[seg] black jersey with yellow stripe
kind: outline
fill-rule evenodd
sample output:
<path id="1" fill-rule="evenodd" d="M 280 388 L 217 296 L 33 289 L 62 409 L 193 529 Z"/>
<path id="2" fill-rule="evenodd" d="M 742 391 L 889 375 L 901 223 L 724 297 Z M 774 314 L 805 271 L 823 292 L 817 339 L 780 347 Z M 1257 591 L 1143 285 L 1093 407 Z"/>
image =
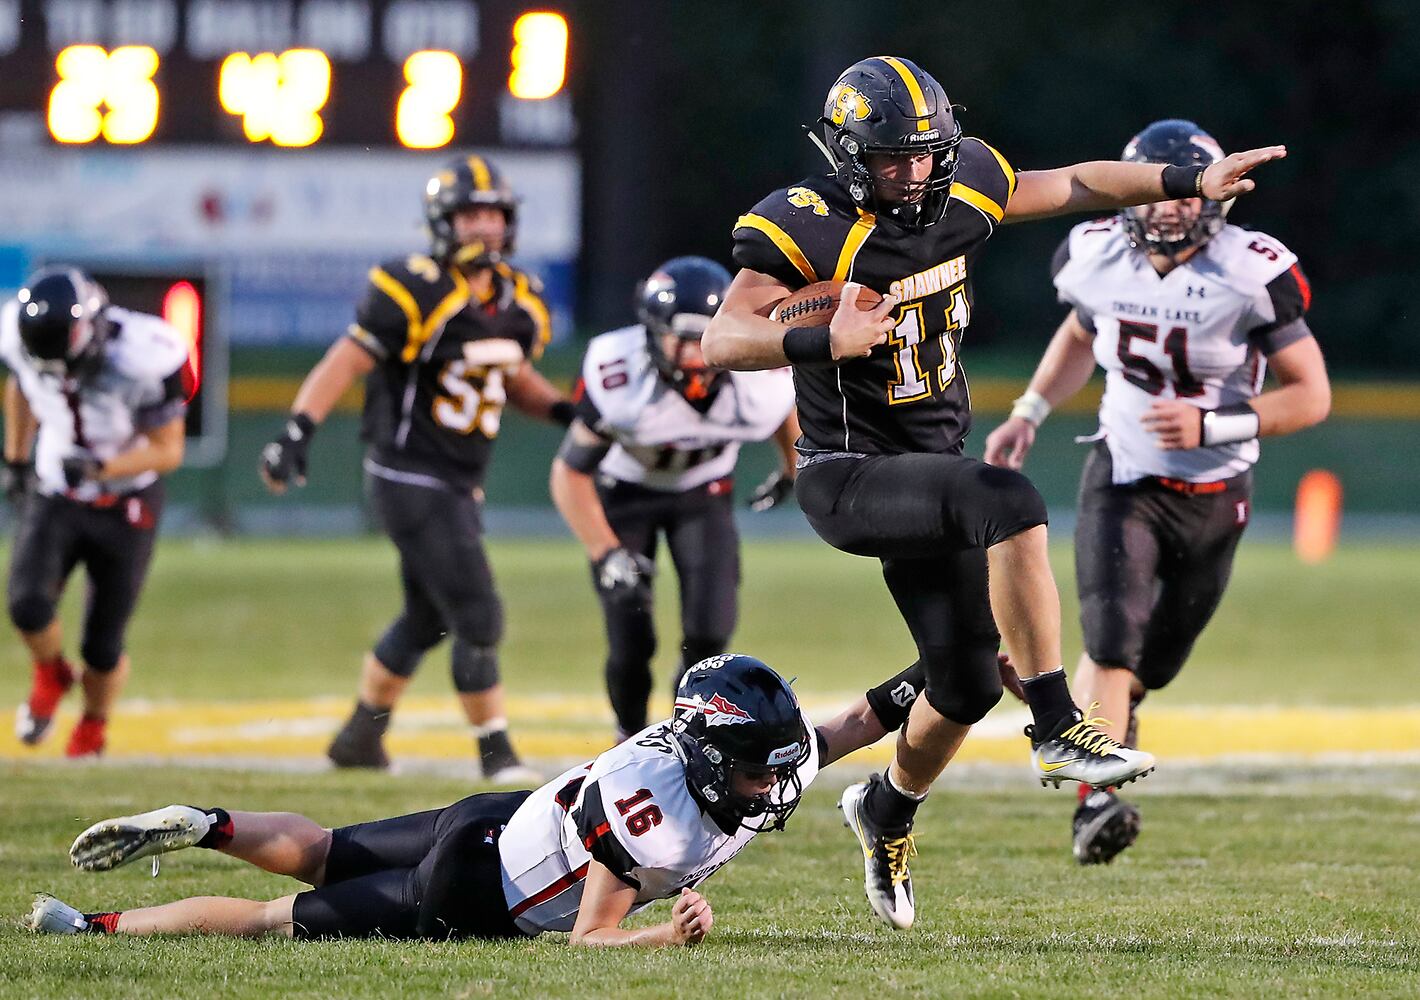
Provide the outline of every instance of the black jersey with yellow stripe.
<path id="1" fill-rule="evenodd" d="M 973 309 L 972 277 L 977 254 L 1003 217 L 1017 178 L 1003 156 L 980 139 L 966 138 L 960 147 L 958 168 L 944 218 L 920 231 L 910 231 L 861 210 L 832 176 L 812 177 L 768 196 L 735 223 L 733 257 L 738 266 L 767 274 L 793 289 L 822 280 L 852 280 L 883 294 L 897 294 L 896 329 L 870 356 L 832 368 L 796 368 L 794 373 L 805 446 L 817 450 L 880 454 L 959 451 L 970 426 L 970 401 L 958 355 Z"/>
<path id="2" fill-rule="evenodd" d="M 368 287 L 347 335 L 378 362 L 367 378 L 361 436 L 371 447 L 371 459 L 380 467 L 437 478 L 461 490 L 480 485 L 506 402 L 505 382 L 528 360 L 537 360 L 550 337 L 550 319 L 536 279 L 503 263 L 496 266 L 490 290 L 481 296 L 458 269 L 444 268 L 428 256 L 415 255 L 381 264 L 370 271 Z"/>

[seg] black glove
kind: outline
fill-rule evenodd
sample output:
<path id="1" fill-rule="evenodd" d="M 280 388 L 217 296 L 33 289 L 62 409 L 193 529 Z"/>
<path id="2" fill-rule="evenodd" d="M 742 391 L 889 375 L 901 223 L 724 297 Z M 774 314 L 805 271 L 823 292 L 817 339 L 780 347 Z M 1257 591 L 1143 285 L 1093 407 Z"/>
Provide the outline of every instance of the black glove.
<path id="1" fill-rule="evenodd" d="M 651 594 L 651 582 L 655 572 L 654 562 L 645 556 L 622 547 L 612 549 L 592 563 L 594 583 L 599 593 L 607 599 L 619 604 L 644 604 L 649 602 Z"/>
<path id="2" fill-rule="evenodd" d="M 306 413 L 296 413 L 289 418 L 283 432 L 262 449 L 260 468 L 267 482 L 284 487 L 293 479 L 296 485 L 303 486 L 306 480 L 309 445 L 317 426 Z"/>
<path id="3" fill-rule="evenodd" d="M 77 489 L 85 482 L 97 479 L 102 470 L 102 462 L 90 452 L 81 449 L 62 460 L 62 470 L 66 485 L 71 490 Z"/>
<path id="4" fill-rule="evenodd" d="M 7 460 L 0 472 L 0 486 L 3 490 L 6 500 L 13 504 L 19 504 L 29 492 L 33 479 L 33 465 L 27 461 L 13 461 Z"/>
<path id="5" fill-rule="evenodd" d="M 794 488 L 794 479 L 780 470 L 776 470 L 767 477 L 754 491 L 749 502 L 749 507 L 756 512 L 768 511 L 778 505 L 792 493 Z"/>

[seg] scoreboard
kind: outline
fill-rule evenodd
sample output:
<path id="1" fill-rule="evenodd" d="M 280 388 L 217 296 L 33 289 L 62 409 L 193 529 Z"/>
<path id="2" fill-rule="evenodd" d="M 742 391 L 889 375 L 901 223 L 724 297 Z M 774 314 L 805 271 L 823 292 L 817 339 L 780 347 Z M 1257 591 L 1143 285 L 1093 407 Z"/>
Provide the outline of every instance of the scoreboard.
<path id="1" fill-rule="evenodd" d="M 523 0 L 76 0 L 0 0 L 0 135 L 29 127 L 57 145 L 124 147 L 148 144 L 255 144 L 277 147 L 345 146 L 426 149 L 461 146 L 559 147 L 571 143 L 575 133 L 567 86 L 571 31 L 566 6 Z"/>

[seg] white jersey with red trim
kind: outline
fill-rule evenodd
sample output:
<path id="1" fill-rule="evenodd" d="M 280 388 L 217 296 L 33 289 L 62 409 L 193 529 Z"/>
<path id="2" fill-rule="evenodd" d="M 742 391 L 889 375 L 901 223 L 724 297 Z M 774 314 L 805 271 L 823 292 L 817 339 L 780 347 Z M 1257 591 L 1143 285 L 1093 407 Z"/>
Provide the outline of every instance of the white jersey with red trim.
<path id="1" fill-rule="evenodd" d="M 1128 483 L 1150 475 L 1201 483 L 1222 480 L 1245 472 L 1260 457 L 1258 440 L 1184 450 L 1162 450 L 1140 421 L 1156 399 L 1181 399 L 1206 410 L 1250 400 L 1262 390 L 1266 356 L 1310 334 L 1302 318 L 1310 303 L 1310 288 L 1294 254 L 1279 241 L 1263 233 L 1227 225 L 1184 263 L 1160 277 L 1143 251 L 1131 246 L 1119 217 L 1076 225 L 1056 256 L 1053 276 L 1060 300 L 1074 307 L 1085 326 L 1095 333 L 1093 348 L 1096 361 L 1106 371 L 1106 386 L 1100 410 L 1100 428 L 1112 455 L 1114 482 Z"/>
<path id="2" fill-rule="evenodd" d="M 39 492 L 46 494 L 66 494 L 88 503 L 105 494 L 120 495 L 144 488 L 159 478 L 155 471 L 128 478 L 84 483 L 70 492 L 63 475 L 63 460 L 85 450 L 104 461 L 132 448 L 141 435 L 184 414 L 186 401 L 182 377 L 189 351 L 181 334 L 160 317 L 109 305 L 103 314 L 112 326 L 97 370 L 80 381 L 39 374 L 23 348 L 18 329 L 18 301 L 12 300 L 0 307 L 0 360 L 10 369 L 38 425 L 33 457 Z"/>
<path id="3" fill-rule="evenodd" d="M 599 465 L 599 471 L 615 479 L 657 490 L 680 492 L 729 476 L 734 470 L 741 442 L 767 440 L 795 408 L 793 378 L 789 369 L 724 373 L 705 407 L 694 406 L 663 377 L 651 357 L 645 327 L 638 325 L 603 333 L 591 340 L 584 358 L 577 402 L 577 415 L 590 429 L 615 443 Z"/>
<path id="4" fill-rule="evenodd" d="M 728 835 L 702 811 L 689 789 L 685 761 L 666 721 L 649 727 L 587 764 L 574 767 L 532 793 L 511 818 L 498 841 L 506 903 L 518 927 L 527 934 L 571 930 L 576 921 L 587 871 L 594 858 L 637 891 L 632 913 L 699 884 L 732 859 L 760 832 L 743 827 Z M 808 787 L 820 767 L 812 723 L 803 719 L 810 742 L 808 758 L 797 770 L 802 789 Z M 796 794 L 785 784 L 770 794 Z"/>

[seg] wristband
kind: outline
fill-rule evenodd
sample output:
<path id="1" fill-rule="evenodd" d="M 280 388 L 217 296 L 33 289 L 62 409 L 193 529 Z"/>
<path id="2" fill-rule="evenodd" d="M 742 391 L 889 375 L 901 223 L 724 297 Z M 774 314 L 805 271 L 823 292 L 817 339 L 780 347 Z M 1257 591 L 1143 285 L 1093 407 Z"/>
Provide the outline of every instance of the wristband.
<path id="1" fill-rule="evenodd" d="M 1260 429 L 1260 416 L 1246 403 L 1238 403 L 1202 412 L 1202 446 L 1211 446 L 1248 441 L 1257 437 Z"/>
<path id="2" fill-rule="evenodd" d="M 318 425 L 306 412 L 299 412 L 294 414 L 289 418 L 287 426 L 287 436 L 293 441 L 307 441 L 312 438 Z"/>
<path id="3" fill-rule="evenodd" d="M 1051 405 L 1042 394 L 1033 390 L 1027 389 L 1022 396 L 1016 399 L 1010 412 L 1010 417 L 1014 418 L 1018 417 L 1026 420 L 1034 426 L 1039 427 L 1052 410 Z"/>
<path id="4" fill-rule="evenodd" d="M 789 329 L 783 336 L 782 347 L 785 356 L 792 365 L 832 365 L 834 361 L 832 351 L 829 325 L 810 327 L 798 327 Z"/>
<path id="5" fill-rule="evenodd" d="M 576 418 L 576 406 L 567 399 L 559 399 L 550 406 L 549 416 L 552 421 L 568 428 Z"/>
<path id="6" fill-rule="evenodd" d="M 1162 189 L 1167 200 L 1172 200 L 1196 197 L 1202 197 L 1202 180 L 1206 166 L 1200 165 L 1179 166 L 1171 164 L 1164 167 L 1161 176 Z"/>

